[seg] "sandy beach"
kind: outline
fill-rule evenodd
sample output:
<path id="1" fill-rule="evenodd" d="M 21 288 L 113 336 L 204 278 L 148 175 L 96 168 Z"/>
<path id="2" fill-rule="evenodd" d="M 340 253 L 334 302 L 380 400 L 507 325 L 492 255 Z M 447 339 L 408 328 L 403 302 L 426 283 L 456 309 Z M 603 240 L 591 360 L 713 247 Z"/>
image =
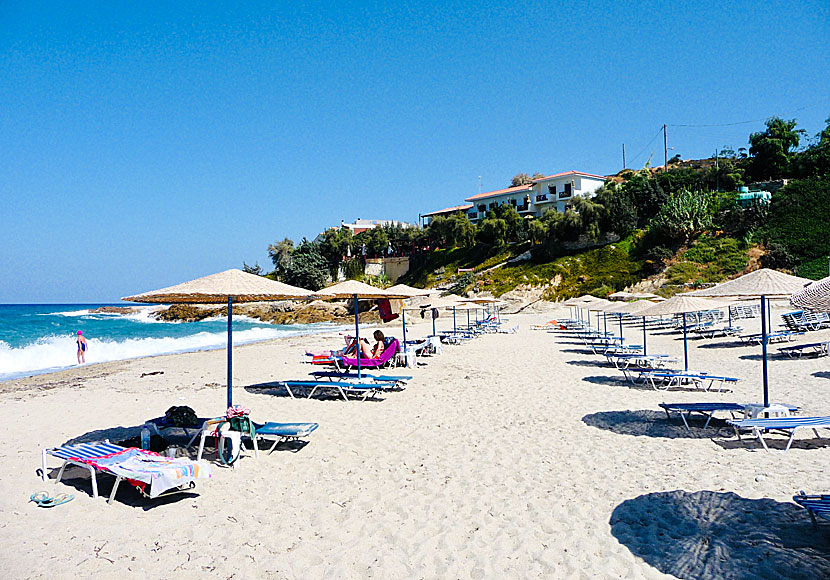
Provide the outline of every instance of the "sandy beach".
<path id="1" fill-rule="evenodd" d="M 9 578 L 355 578 L 811 578 L 830 577 L 830 535 L 814 529 L 806 512 L 791 502 L 794 492 L 829 492 L 830 445 L 803 432 L 786 454 L 781 436 L 773 436 L 775 450 L 766 452 L 750 440 L 739 443 L 727 428 L 686 430 L 679 421 L 667 421 L 659 402 L 698 401 L 758 402 L 762 398 L 760 347 L 734 345 L 732 339 L 690 340 L 691 367 L 741 378 L 734 392 L 720 394 L 686 389 L 666 392 L 626 386 L 604 357 L 589 354 L 574 336 L 530 329 L 568 311 L 553 308 L 548 312 L 511 315 L 509 325 L 521 324 L 517 334 L 489 334 L 425 360 L 406 389 L 365 402 L 291 399 L 273 385 L 278 380 L 306 378 L 310 368 L 301 362 L 305 348 L 339 347 L 343 340 L 335 335 L 287 338 L 237 347 L 234 358 L 235 401 L 250 408 L 258 421 L 317 421 L 320 426 L 303 449 L 243 458 L 234 470 L 214 464 L 212 480 L 199 482 L 195 493 L 148 501 L 124 484 L 112 504 L 91 497 L 89 481 L 78 469 L 57 486 L 38 479 L 41 447 L 128 431 L 135 436 L 141 423 L 175 405 L 190 405 L 201 417 L 222 414 L 225 400 L 225 351 L 197 352 L 90 366 L 1 384 L 5 441 L 0 450 L 0 535 L 3 539 L 0 573 Z M 830 415 L 828 358 L 796 360 L 774 356 L 769 364 L 771 399 L 800 406 L 804 415 Z M 31 493 L 41 490 L 74 492 L 75 500 L 49 510 L 27 503 Z M 657 331 L 649 335 L 649 352 L 682 355 L 680 335 Z M 426 336 L 432 327 L 420 319 L 411 328 L 412 336 Z M 114 478 L 100 475 L 101 494 L 109 493 Z M 830 338 L 830 330 L 803 338 L 802 342 Z M 626 327 L 625 335 L 640 343 L 639 330 Z M 740 322 L 749 332 L 758 319 Z"/>

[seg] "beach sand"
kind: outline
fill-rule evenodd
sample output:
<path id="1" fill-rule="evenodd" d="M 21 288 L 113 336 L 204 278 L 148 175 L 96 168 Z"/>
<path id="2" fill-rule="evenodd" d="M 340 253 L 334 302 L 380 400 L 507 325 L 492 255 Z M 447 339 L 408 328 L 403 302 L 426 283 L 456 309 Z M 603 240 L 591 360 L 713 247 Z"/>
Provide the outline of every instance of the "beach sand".
<path id="1" fill-rule="evenodd" d="M 801 434 L 789 452 L 765 452 L 749 441 L 739 444 L 727 429 L 687 432 L 678 421 L 668 422 L 657 404 L 664 401 L 761 401 L 760 347 L 732 346 L 730 339 L 690 340 L 691 368 L 741 377 L 734 392 L 721 394 L 687 390 L 664 392 L 624 386 L 619 373 L 569 335 L 529 329 L 554 317 L 552 313 L 511 315 L 508 325 L 521 324 L 517 335 L 489 334 L 428 359 L 405 390 L 365 402 L 291 399 L 273 389 L 249 389 L 287 379 L 303 379 L 311 369 L 300 361 L 305 347 L 339 347 L 343 340 L 335 336 L 296 337 L 241 346 L 234 351 L 235 402 L 249 407 L 258 421 L 315 421 L 321 425 L 303 449 L 243 458 L 235 470 L 214 465 L 212 480 L 199 482 L 195 493 L 148 501 L 123 484 L 112 506 L 103 497 L 92 500 L 88 478 L 76 470 L 58 486 L 37 479 L 41 447 L 117 433 L 122 426 L 135 435 L 144 420 L 163 414 L 170 405 L 190 405 L 201 416 L 222 414 L 225 406 L 225 351 L 197 352 L 98 365 L 1 384 L 4 432 L 0 455 L 0 575 L 11 578 L 349 578 L 761 578 L 817 578 L 830 576 L 830 534 L 815 531 L 807 515 L 790 500 L 796 491 L 830 492 L 830 445 Z M 805 415 L 830 415 L 828 358 L 795 360 L 774 357 L 769 366 L 772 399 L 801 406 Z M 27 502 L 31 493 L 42 489 L 75 493 L 75 501 L 47 510 Z M 676 334 L 652 333 L 648 350 L 682 356 L 682 342 Z M 428 335 L 431 323 L 417 320 L 411 335 Z M 101 494 L 107 496 L 114 478 L 99 476 Z M 626 328 L 626 335 L 639 344 L 642 337 L 636 328 Z M 803 339 L 830 338 L 830 331 Z M 749 331 L 758 321 L 740 321 Z M 785 439 L 773 435 L 779 450 Z"/>

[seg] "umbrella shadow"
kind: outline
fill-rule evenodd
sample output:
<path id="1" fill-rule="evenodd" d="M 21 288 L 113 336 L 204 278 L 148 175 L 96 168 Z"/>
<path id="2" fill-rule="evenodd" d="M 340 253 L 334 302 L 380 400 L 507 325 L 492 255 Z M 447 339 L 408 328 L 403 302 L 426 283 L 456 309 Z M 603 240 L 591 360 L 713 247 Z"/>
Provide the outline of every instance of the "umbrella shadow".
<path id="1" fill-rule="evenodd" d="M 677 490 L 646 494 L 620 503 L 614 510 L 609 521 L 612 535 L 633 554 L 663 573 L 686 579 L 733 578 L 760 578 L 809 579 L 830 577 L 830 535 L 816 532 L 805 510 L 792 503 L 783 503 L 770 499 L 746 499 L 734 493 L 709 491 L 690 492 Z"/>
<path id="2" fill-rule="evenodd" d="M 724 341 L 720 342 L 711 342 L 704 344 L 698 345 L 698 348 L 705 349 L 732 348 L 741 347 L 748 347 L 753 345 L 746 344 L 739 341 Z"/>
<path id="3" fill-rule="evenodd" d="M 812 376 L 814 376 L 818 378 L 823 378 L 830 379 L 830 372 L 826 371 L 818 371 L 814 373 L 812 373 Z"/>
<path id="4" fill-rule="evenodd" d="M 584 416 L 581 421 L 589 426 L 623 435 L 673 439 L 700 439 L 718 436 L 728 428 L 724 420 L 713 418 L 710 422 L 708 428 L 703 429 L 704 419 L 700 419 L 700 415 L 687 419 L 689 426 L 688 430 L 678 415 L 674 415 L 669 419 L 664 411 L 640 410 L 624 410 L 593 413 Z"/>
<path id="5" fill-rule="evenodd" d="M 590 367 L 594 368 L 599 367 L 613 367 L 613 365 L 606 360 L 570 360 L 565 362 L 567 364 L 575 366 Z"/>

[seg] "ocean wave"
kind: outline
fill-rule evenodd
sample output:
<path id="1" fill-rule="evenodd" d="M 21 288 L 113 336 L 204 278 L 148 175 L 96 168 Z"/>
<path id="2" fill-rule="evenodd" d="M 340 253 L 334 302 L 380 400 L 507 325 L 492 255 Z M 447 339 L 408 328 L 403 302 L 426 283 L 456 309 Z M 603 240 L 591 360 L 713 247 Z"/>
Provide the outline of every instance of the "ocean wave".
<path id="1" fill-rule="evenodd" d="M 137 338 L 114 341 L 94 338 L 88 339 L 87 364 L 193 351 L 226 348 L 227 332 L 199 332 L 182 337 Z M 7 343 L 0 340 L 0 381 L 73 367 L 77 365 L 75 337 L 61 335 L 44 337 L 31 344 L 18 348 L 13 348 Z M 333 326 L 315 328 L 308 327 L 293 329 L 258 327 L 233 332 L 233 344 L 237 345 L 296 335 L 330 332 Z"/>

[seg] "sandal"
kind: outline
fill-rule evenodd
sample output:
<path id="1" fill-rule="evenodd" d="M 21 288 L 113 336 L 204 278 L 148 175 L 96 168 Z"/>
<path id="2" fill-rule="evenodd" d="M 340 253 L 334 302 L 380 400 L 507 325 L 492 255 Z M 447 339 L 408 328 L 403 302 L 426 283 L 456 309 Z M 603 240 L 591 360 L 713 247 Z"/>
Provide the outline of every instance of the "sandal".
<path id="1" fill-rule="evenodd" d="M 30 501 L 35 502 L 40 507 L 54 507 L 68 502 L 74 499 L 74 495 L 72 494 L 61 493 L 57 494 L 53 497 L 49 496 L 47 492 L 38 492 L 30 496 Z"/>

